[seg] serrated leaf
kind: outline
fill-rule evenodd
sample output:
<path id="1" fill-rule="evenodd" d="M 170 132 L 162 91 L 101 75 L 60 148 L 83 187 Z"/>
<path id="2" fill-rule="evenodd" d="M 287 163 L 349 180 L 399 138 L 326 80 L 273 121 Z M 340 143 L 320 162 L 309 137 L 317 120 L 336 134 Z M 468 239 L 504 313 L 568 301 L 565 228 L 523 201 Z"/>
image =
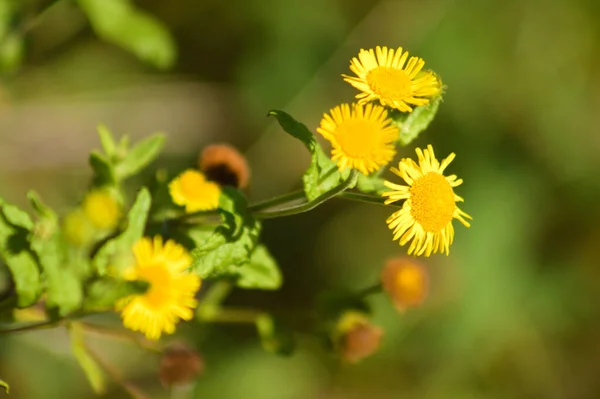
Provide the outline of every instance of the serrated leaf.
<path id="1" fill-rule="evenodd" d="M 74 355 L 85 374 L 93 389 L 96 394 L 103 394 L 106 390 L 106 381 L 104 372 L 90 353 L 85 343 L 83 328 L 77 323 L 70 323 L 69 332 L 71 343 L 71 349 Z"/>
<path id="2" fill-rule="evenodd" d="M 108 157 L 109 159 L 113 159 L 116 153 L 116 144 L 111 132 L 105 125 L 98 125 L 97 130 L 100 140 L 104 152 Z"/>
<path id="3" fill-rule="evenodd" d="M 421 132 L 425 130 L 433 120 L 439 108 L 442 98 L 440 96 L 428 104 L 414 108 L 414 110 L 410 113 L 397 113 L 390 115 L 395 124 L 400 128 L 400 135 L 398 141 L 400 145 L 405 146 L 407 145 L 417 138 Z"/>
<path id="4" fill-rule="evenodd" d="M 264 349 L 269 352 L 285 356 L 288 356 L 292 354 L 295 348 L 295 342 L 291 331 L 287 328 L 279 321 L 273 318 L 271 315 L 264 313 L 257 317 L 255 323 L 263 348 Z"/>
<path id="5" fill-rule="evenodd" d="M 191 268 L 203 278 L 227 273 L 229 266 L 239 266 L 247 262 L 257 243 L 261 226 L 259 222 L 254 219 L 251 213 L 247 211 L 247 203 L 245 198 L 235 189 L 225 186 L 221 195 L 218 209 L 222 222 L 204 244 L 192 251 L 194 261 Z"/>
<path id="6" fill-rule="evenodd" d="M 375 175 L 366 176 L 362 174 L 358 174 L 357 187 L 362 193 L 368 194 L 375 194 L 380 195 L 384 192 L 389 190 L 384 184 L 384 179 L 379 177 Z"/>
<path id="7" fill-rule="evenodd" d="M 0 387 L 4 388 L 6 393 L 9 394 L 10 389 L 9 384 L 5 382 L 6 381 L 0 379 Z"/>
<path id="8" fill-rule="evenodd" d="M 2 215 L 0 215 L 0 254 L 11 273 L 17 294 L 17 307 L 24 308 L 30 306 L 37 302 L 42 290 L 39 267 L 29 245 L 27 238 L 29 231 L 18 224 L 25 220 L 29 220 L 24 224 L 30 227 L 31 220 L 22 218 L 25 213 L 12 205 L 2 204 Z M 7 213 L 13 217 L 13 220 L 8 220 Z"/>
<path id="9" fill-rule="evenodd" d="M 311 163 L 303 176 L 304 189 L 307 199 L 311 200 L 330 190 L 339 184 L 343 177 L 337 166 L 325 153 L 310 130 L 303 124 L 297 121 L 287 113 L 279 110 L 272 110 L 268 115 L 275 116 L 281 126 L 287 133 L 301 141 L 311 153 Z"/>
<path id="10" fill-rule="evenodd" d="M 250 289 L 275 290 L 281 287 L 282 281 L 282 275 L 275 260 L 271 255 L 265 246 L 259 244 L 252 254 L 249 262 L 233 270 L 237 276 L 236 285 L 241 288 Z"/>
<path id="11" fill-rule="evenodd" d="M 89 19 L 94 31 L 102 38 L 134 54 L 140 59 L 160 69 L 167 69 L 174 64 L 176 56 L 175 42 L 168 30 L 158 19 L 140 9 L 136 8 L 130 0 L 77 0 L 77 2 Z"/>
<path id="12" fill-rule="evenodd" d="M 86 294 L 83 307 L 86 310 L 101 310 L 114 308 L 115 303 L 120 299 L 133 294 L 140 294 L 145 292 L 148 287 L 148 283 L 140 280 L 130 281 L 108 277 L 96 280 L 89 284 L 86 289 Z"/>
<path id="13" fill-rule="evenodd" d="M 96 186 L 113 185 L 116 183 L 115 173 L 112 165 L 106 157 L 102 154 L 96 151 L 91 151 L 89 158 L 89 163 L 92 168 L 94 172 L 94 180 L 93 184 Z"/>
<path id="14" fill-rule="evenodd" d="M 116 174 L 120 180 L 134 175 L 140 171 L 157 157 L 164 145 L 165 141 L 165 136 L 161 134 L 157 134 L 157 135 L 146 138 L 135 145 L 127 154 L 124 160 L 117 165 Z"/>
<path id="15" fill-rule="evenodd" d="M 114 238 L 109 240 L 101 247 L 93 258 L 92 264 L 96 271 L 101 275 L 106 275 L 109 264 L 119 270 L 128 267 L 132 262 L 131 246 L 143 236 L 147 218 L 151 203 L 150 194 L 146 188 L 142 188 L 138 193 L 136 199 L 127 216 L 127 225 L 124 231 Z"/>

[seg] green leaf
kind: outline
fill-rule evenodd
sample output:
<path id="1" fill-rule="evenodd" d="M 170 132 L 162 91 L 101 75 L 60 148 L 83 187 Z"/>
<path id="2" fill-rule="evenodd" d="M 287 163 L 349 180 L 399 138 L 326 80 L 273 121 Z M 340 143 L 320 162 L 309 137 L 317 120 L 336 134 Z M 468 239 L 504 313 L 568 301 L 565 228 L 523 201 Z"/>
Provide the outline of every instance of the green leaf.
<path id="1" fill-rule="evenodd" d="M 98 125 L 97 130 L 101 143 L 103 149 L 105 154 L 107 155 L 109 159 L 113 159 L 116 153 L 116 144 L 112 135 L 109 129 L 104 125 Z"/>
<path id="2" fill-rule="evenodd" d="M 0 255 L 4 260 L 12 276 L 17 294 L 17 306 L 21 308 L 27 307 L 36 303 L 42 291 L 39 267 L 31 250 L 27 237 L 33 225 L 28 215 L 13 205 L 5 204 L 0 200 L 1 205 L 0 226 Z"/>
<path id="3" fill-rule="evenodd" d="M 102 154 L 95 150 L 90 153 L 89 160 L 90 165 L 94 172 L 94 180 L 93 184 L 96 186 L 113 185 L 116 183 L 116 179 L 114 170 L 113 166 L 109 160 Z"/>
<path id="4" fill-rule="evenodd" d="M 89 19 L 94 31 L 102 38 L 134 54 L 141 60 L 161 69 L 168 69 L 174 64 L 176 56 L 176 49 L 174 40 L 168 30 L 161 22 L 151 15 L 135 7 L 130 0 L 77 0 L 78 4 Z"/>
<path id="5" fill-rule="evenodd" d="M 239 266 L 249 261 L 250 256 L 257 244 L 261 226 L 247 209 L 246 199 L 235 189 L 228 187 L 224 187 L 220 199 L 219 212 L 222 222 L 205 242 L 191 253 L 194 258 L 191 268 L 203 278 L 223 274 L 227 274 L 230 266 Z"/>
<path id="6" fill-rule="evenodd" d="M 76 310 L 80 307 L 83 298 L 82 289 L 82 284 L 78 275 L 78 266 L 73 264 L 69 260 L 67 246 L 58 227 L 58 220 L 54 211 L 41 202 L 34 192 L 29 192 L 28 196 L 32 204 L 38 213 L 39 219 L 35 226 L 30 239 L 32 249 L 36 254 L 46 280 L 47 297 L 46 304 L 49 309 L 57 309 L 60 316 L 64 316 Z"/>
<path id="7" fill-rule="evenodd" d="M 292 354 L 295 348 L 295 342 L 291 331 L 283 326 L 278 320 L 274 319 L 271 315 L 264 313 L 257 317 L 255 324 L 263 347 L 266 351 L 284 356 L 288 356 Z"/>
<path id="8" fill-rule="evenodd" d="M 357 188 L 362 192 L 368 194 L 375 194 L 380 195 L 384 192 L 389 190 L 384 184 L 385 180 L 375 175 L 366 176 L 362 174 L 358 174 Z"/>
<path id="9" fill-rule="evenodd" d="M 3 380 L 0 379 L 0 387 L 4 388 L 7 394 L 9 394 L 10 387 L 9 387 L 8 383 L 7 383 Z"/>
<path id="10" fill-rule="evenodd" d="M 136 174 L 156 158 L 164 146 L 165 140 L 165 136 L 161 134 L 157 134 L 141 141 L 134 146 L 127 154 L 124 160 L 117 165 L 116 174 L 120 180 Z"/>
<path id="11" fill-rule="evenodd" d="M 108 277 L 104 277 L 94 281 L 87 286 L 83 308 L 86 310 L 102 310 L 114 308 L 115 303 L 120 299 L 133 294 L 142 294 L 148 289 L 148 283 L 140 280 L 130 281 Z"/>
<path id="12" fill-rule="evenodd" d="M 410 113 L 399 113 L 395 112 L 389 116 L 400 129 L 400 136 L 398 140 L 399 144 L 403 146 L 407 145 L 417 138 L 421 132 L 425 130 L 433 120 L 438 110 L 440 104 L 442 100 L 441 95 L 428 104 L 417 107 Z"/>
<path id="13" fill-rule="evenodd" d="M 250 289 L 275 290 L 281 287 L 282 281 L 282 276 L 276 262 L 265 246 L 259 244 L 252 254 L 249 262 L 233 270 L 237 275 L 236 285 L 241 288 Z"/>
<path id="14" fill-rule="evenodd" d="M 275 116 L 280 125 L 287 133 L 301 141 L 311 153 L 313 153 L 317 144 L 316 140 L 312 132 L 303 124 L 297 121 L 288 114 L 279 110 L 270 110 L 267 116 Z"/>
<path id="15" fill-rule="evenodd" d="M 150 194 L 146 188 L 142 188 L 139 192 L 134 203 L 129 212 L 127 218 L 127 226 L 124 231 L 114 238 L 109 240 L 101 247 L 93 258 L 92 265 L 100 275 L 106 274 L 109 264 L 119 270 L 128 267 L 132 261 L 132 254 L 131 249 L 133 244 L 143 236 L 147 218 L 151 203 Z"/>
<path id="16" fill-rule="evenodd" d="M 336 164 L 327 156 L 310 131 L 304 124 L 298 122 L 285 112 L 277 110 L 271 110 L 268 115 L 275 116 L 281 126 L 287 133 L 301 141 L 311 153 L 311 163 L 303 177 L 304 189 L 307 199 L 311 200 L 330 190 L 339 184 L 344 177 L 340 172 Z"/>
<path id="17" fill-rule="evenodd" d="M 99 366 L 94 357 L 89 351 L 85 343 L 83 329 L 79 323 L 70 323 L 69 332 L 71 343 L 71 348 L 74 355 L 86 376 L 95 393 L 101 395 L 106 391 L 106 382 L 105 375 L 101 367 Z"/>

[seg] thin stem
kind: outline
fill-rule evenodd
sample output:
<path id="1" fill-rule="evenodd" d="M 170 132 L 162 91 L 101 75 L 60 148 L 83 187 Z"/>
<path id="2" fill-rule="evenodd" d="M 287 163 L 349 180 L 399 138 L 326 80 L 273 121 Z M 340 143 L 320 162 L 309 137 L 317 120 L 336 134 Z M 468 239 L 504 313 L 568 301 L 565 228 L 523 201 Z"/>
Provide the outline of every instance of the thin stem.
<path id="1" fill-rule="evenodd" d="M 23 332 L 43 329 L 52 328 L 61 324 L 65 319 L 60 319 L 58 320 L 49 320 L 37 323 L 31 323 L 24 325 L 7 329 L 0 329 L 0 334 L 5 334 L 19 332 Z"/>
<path id="2" fill-rule="evenodd" d="M 355 192 L 350 192 L 346 191 L 339 194 L 338 197 L 344 199 L 360 202 L 387 206 L 400 208 L 403 206 L 395 203 L 391 204 L 385 204 L 385 198 L 377 196 Z"/>
<path id="3" fill-rule="evenodd" d="M 117 330 L 102 326 L 85 322 L 78 322 L 83 327 L 84 331 L 117 339 L 127 340 L 132 342 L 139 346 L 143 349 L 148 350 L 155 353 L 163 353 L 160 349 L 146 340 L 141 336 L 134 333 L 129 333 L 125 331 Z"/>
<path id="4" fill-rule="evenodd" d="M 264 312 L 253 309 L 239 308 L 220 308 L 218 313 L 213 316 L 210 320 L 206 320 L 204 321 L 219 323 L 233 323 L 250 324 L 255 323 L 256 319 Z"/>
<path id="5" fill-rule="evenodd" d="M 255 212 L 260 211 L 279 205 L 292 201 L 305 198 L 304 190 L 298 190 L 289 193 L 278 196 L 253 204 L 249 206 L 249 210 Z"/>
<path id="6" fill-rule="evenodd" d="M 358 297 L 363 298 L 371 295 L 374 294 L 380 293 L 382 290 L 382 284 L 378 282 L 378 283 L 375 284 L 360 291 L 357 295 Z"/>
<path id="7" fill-rule="evenodd" d="M 292 215 L 309 211 L 313 209 L 328 200 L 338 195 L 356 183 L 357 177 L 357 173 L 353 170 L 348 178 L 341 184 L 328 191 L 314 199 L 305 203 L 274 211 L 268 212 L 258 212 L 254 213 L 255 218 L 260 219 L 265 219 L 274 218 Z"/>

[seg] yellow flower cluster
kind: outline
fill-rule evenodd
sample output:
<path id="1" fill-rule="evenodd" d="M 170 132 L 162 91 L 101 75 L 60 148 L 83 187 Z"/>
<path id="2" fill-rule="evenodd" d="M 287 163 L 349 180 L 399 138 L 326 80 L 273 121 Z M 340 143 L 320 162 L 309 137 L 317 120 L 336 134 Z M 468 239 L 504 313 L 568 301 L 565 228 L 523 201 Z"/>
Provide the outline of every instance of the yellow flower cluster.
<path id="1" fill-rule="evenodd" d="M 397 123 L 392 123 L 389 112 L 412 112 L 414 107 L 426 105 L 435 97 L 440 95 L 442 86 L 440 79 L 432 72 L 423 69 L 425 62 L 419 57 L 412 57 L 400 47 L 396 49 L 378 46 L 374 49 L 362 50 L 350 61 L 350 69 L 356 76 L 342 75 L 344 80 L 360 91 L 356 96 L 358 103 L 337 106 L 324 116 L 317 131 L 332 144 L 332 158 L 341 170 L 348 168 L 355 169 L 366 175 L 376 172 L 393 160 L 396 154 L 396 145 L 400 132 Z M 393 191 L 385 192 L 386 204 L 403 200 L 403 207 L 388 218 L 387 223 L 401 246 L 411 242 L 408 250 L 409 254 L 429 256 L 433 253 L 442 252 L 448 254 L 454 235 L 452 220 L 457 219 L 467 227 L 470 217 L 455 205 L 463 199 L 452 190 L 463 182 L 454 175 L 444 176 L 443 171 L 454 158 L 453 153 L 440 164 L 435 157 L 432 146 L 430 144 L 425 150 L 417 149 L 419 164 L 407 158 L 401 160 L 397 169 L 392 167 L 392 172 L 403 178 L 407 186 L 384 182 Z"/>

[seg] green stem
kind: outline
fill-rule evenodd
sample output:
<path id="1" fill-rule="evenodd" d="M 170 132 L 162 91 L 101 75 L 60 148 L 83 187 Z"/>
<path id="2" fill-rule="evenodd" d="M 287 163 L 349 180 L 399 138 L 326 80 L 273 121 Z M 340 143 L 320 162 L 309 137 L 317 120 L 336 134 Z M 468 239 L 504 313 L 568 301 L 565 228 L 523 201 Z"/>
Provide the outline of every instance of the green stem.
<path id="1" fill-rule="evenodd" d="M 340 194 L 350 187 L 356 184 L 357 177 L 358 177 L 357 173 L 353 170 L 348 178 L 341 184 L 326 192 L 314 199 L 305 203 L 274 211 L 268 212 L 255 212 L 254 215 L 256 219 L 267 219 L 293 215 L 309 211 L 330 199 Z"/>
<path id="2" fill-rule="evenodd" d="M 0 334 L 5 334 L 19 332 L 23 332 L 43 329 L 52 328 L 64 322 L 64 318 L 59 320 L 50 320 L 37 323 L 31 323 L 7 329 L 0 329 Z"/>
<path id="3" fill-rule="evenodd" d="M 289 193 L 278 196 L 253 204 L 249 206 L 249 210 L 255 212 L 260 211 L 276 206 L 292 201 L 305 198 L 304 190 L 298 190 Z"/>
<path id="4" fill-rule="evenodd" d="M 372 286 L 366 288 L 360 291 L 359 291 L 358 295 L 361 299 L 362 298 L 369 296 L 373 294 L 376 294 L 381 292 L 383 287 L 381 283 L 377 283 Z"/>
<path id="5" fill-rule="evenodd" d="M 339 194 L 339 198 L 350 200 L 358 202 L 388 206 L 401 208 L 403 205 L 395 204 L 385 204 L 385 198 L 381 197 L 382 196 L 377 196 L 355 192 L 344 192 Z"/>
<path id="6" fill-rule="evenodd" d="M 233 323 L 250 324 L 255 323 L 256 319 L 264 312 L 252 309 L 240 308 L 235 308 L 231 307 L 229 308 L 219 308 L 218 312 L 209 319 L 204 321 L 216 323 Z"/>

